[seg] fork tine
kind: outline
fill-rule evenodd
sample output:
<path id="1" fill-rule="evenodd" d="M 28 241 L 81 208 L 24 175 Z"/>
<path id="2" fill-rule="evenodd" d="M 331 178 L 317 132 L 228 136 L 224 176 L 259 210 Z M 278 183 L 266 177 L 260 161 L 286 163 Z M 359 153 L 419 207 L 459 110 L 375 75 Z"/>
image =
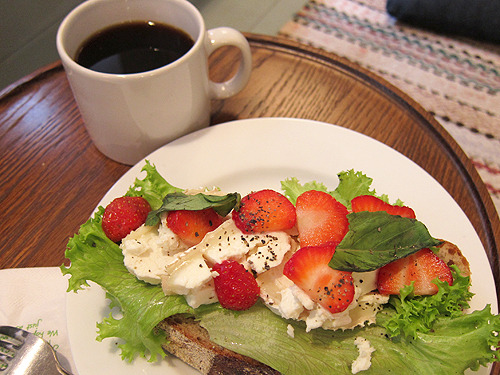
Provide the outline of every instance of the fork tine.
<path id="1" fill-rule="evenodd" d="M 29 332 L 23 330 L 15 327 L 9 326 L 0 326 L 0 339 L 10 341 L 12 340 L 17 346 L 22 345 L 29 333 Z M 10 338 L 10 340 L 8 339 L 6 338 Z"/>
<path id="2" fill-rule="evenodd" d="M 0 326 L 0 345 L 2 346 L 6 346 L 4 345 L 9 344 L 12 346 L 16 347 L 20 347 L 23 343 L 24 340 L 19 337 L 20 335 L 17 329 L 12 330 L 13 327 Z"/>
<path id="3" fill-rule="evenodd" d="M 0 326 L 0 334 L 1 334 L 12 337 L 17 336 L 15 335 L 19 336 L 19 332 L 21 331 L 21 332 L 23 331 L 19 329 L 12 326 Z"/>
<path id="4" fill-rule="evenodd" d="M 13 358 L 15 355 L 15 349 L 13 345 L 10 342 L 6 341 L 0 340 L 0 358 L 6 357 L 9 358 Z"/>
<path id="5" fill-rule="evenodd" d="M 11 327 L 0 326 L 0 358 L 4 364 L 6 360 L 11 359 L 15 356 L 16 350 L 19 349 L 23 342 L 12 336 L 19 336 L 14 330 L 10 329 Z"/>
<path id="6" fill-rule="evenodd" d="M 8 327 L 0 326 L 0 370 L 2 371 L 6 370 L 9 366 L 10 361 L 14 359 L 16 355 L 16 349 L 19 349 L 23 342 L 18 339 L 12 336 L 20 336 L 14 333 L 16 332 Z"/>

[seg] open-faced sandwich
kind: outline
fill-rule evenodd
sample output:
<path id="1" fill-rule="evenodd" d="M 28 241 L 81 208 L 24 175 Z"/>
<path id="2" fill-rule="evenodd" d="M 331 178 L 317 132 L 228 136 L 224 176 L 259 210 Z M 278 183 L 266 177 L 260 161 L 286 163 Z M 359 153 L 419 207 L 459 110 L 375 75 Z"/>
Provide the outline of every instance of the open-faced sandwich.
<path id="1" fill-rule="evenodd" d="M 146 161 L 144 180 L 137 179 L 124 196 L 99 209 L 69 242 L 66 254 L 72 265 L 60 267 L 64 274 L 70 274 L 68 291 L 77 291 L 92 281 L 104 288 L 113 306 L 121 308 L 121 318 L 109 317 L 98 323 L 98 340 L 116 336 L 124 340 L 120 346 L 123 359 L 129 361 L 143 355 L 154 361 L 171 353 L 205 374 L 348 374 L 362 372 L 370 374 L 461 374 L 468 369 L 476 370 L 498 360 L 499 316 L 491 313 L 489 304 L 480 311 L 468 311 L 471 297 L 469 264 L 459 249 L 450 242 L 433 237 L 412 209 L 399 202 L 394 203 L 371 188 L 371 179 L 360 172 L 344 171 L 338 174 L 340 184 L 333 190 L 318 182 L 301 183 L 293 177 L 282 182 L 282 192 L 267 189 L 252 192 L 242 197 L 239 193 L 225 193 L 215 189 L 185 190 L 171 185 Z"/>

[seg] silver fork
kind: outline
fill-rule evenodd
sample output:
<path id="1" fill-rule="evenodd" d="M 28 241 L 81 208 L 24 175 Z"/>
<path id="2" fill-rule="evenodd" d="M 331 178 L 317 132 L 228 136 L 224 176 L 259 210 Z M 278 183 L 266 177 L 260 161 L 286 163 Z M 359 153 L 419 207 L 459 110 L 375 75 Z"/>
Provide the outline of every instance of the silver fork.
<path id="1" fill-rule="evenodd" d="M 72 375 L 62 367 L 57 358 L 55 351 L 49 343 L 41 338 L 27 331 L 9 326 L 0 326 L 0 374 L 3 375 L 65 375 Z"/>

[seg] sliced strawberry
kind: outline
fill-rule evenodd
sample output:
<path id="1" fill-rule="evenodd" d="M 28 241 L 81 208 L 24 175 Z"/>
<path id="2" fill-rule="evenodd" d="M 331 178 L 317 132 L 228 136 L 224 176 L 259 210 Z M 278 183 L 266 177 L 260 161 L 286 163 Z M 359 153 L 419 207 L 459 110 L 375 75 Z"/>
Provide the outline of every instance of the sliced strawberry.
<path id="1" fill-rule="evenodd" d="M 316 247 L 303 247 L 293 254 L 284 267 L 283 274 L 291 280 L 309 296 L 314 301 L 318 303 L 332 313 L 336 313 L 344 311 L 353 300 L 355 289 L 351 272 L 346 272 L 332 269 L 328 264 L 332 257 L 335 251 L 335 246 L 318 246 Z"/>
<path id="2" fill-rule="evenodd" d="M 451 271 L 447 264 L 443 261 L 429 249 L 423 249 L 415 253 L 390 263 L 380 268 L 377 278 L 377 284 L 379 292 L 383 294 L 399 294 L 401 288 L 414 282 L 414 295 L 431 295 L 436 294 L 438 290 L 438 286 L 432 282 L 437 278 L 442 281 L 447 281 L 451 286 L 453 282 Z"/>
<path id="3" fill-rule="evenodd" d="M 134 197 L 124 196 L 115 199 L 106 207 L 102 218 L 102 228 L 107 237 L 114 242 L 119 242 L 131 232 L 145 223 L 148 214 L 151 208 L 147 200 L 141 197 Z"/>
<path id="4" fill-rule="evenodd" d="M 413 219 L 416 217 L 414 211 L 410 208 L 406 206 L 391 205 L 391 204 L 385 202 L 379 198 L 374 196 L 368 195 L 363 195 L 353 198 L 351 201 L 352 211 L 355 212 L 367 211 L 372 212 L 384 211 L 392 215 L 398 215 L 404 217 Z"/>
<path id="5" fill-rule="evenodd" d="M 226 260 L 221 263 L 218 263 L 213 266 L 213 270 L 219 274 L 214 279 L 215 292 L 222 307 L 233 310 L 245 310 L 254 305 L 258 298 L 260 293 L 260 289 L 253 275 L 245 269 L 242 265 L 235 261 L 231 260 Z"/>
<path id="6" fill-rule="evenodd" d="M 199 243 L 207 233 L 216 229 L 223 221 L 222 217 L 217 214 L 212 208 L 201 210 L 178 210 L 169 212 L 167 218 L 167 225 L 173 232 L 179 236 L 181 240 L 189 246 L 193 246 Z"/>
<path id="7" fill-rule="evenodd" d="M 296 217 L 295 208 L 291 202 L 283 195 L 273 190 L 267 189 L 251 193 L 241 199 L 239 210 L 233 210 L 232 216 L 236 226 L 244 233 L 258 233 L 272 231 L 279 231 L 291 229 L 296 224 Z"/>
<path id="8" fill-rule="evenodd" d="M 297 222 L 300 243 L 302 247 L 309 246 L 318 246 L 326 244 L 338 244 L 343 238 L 348 231 L 348 221 L 347 216 L 348 212 L 346 207 L 334 199 L 330 194 L 319 191 L 312 190 L 303 193 L 298 197 L 296 202 Z"/>

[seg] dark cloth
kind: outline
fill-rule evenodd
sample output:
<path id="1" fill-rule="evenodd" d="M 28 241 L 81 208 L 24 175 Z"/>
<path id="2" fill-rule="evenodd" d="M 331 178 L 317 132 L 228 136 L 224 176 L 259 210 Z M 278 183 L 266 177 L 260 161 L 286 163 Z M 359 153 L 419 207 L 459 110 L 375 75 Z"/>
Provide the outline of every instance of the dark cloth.
<path id="1" fill-rule="evenodd" d="M 500 0 L 387 0 L 387 9 L 388 13 L 403 22 L 442 33 L 459 35 L 490 42 L 496 43 L 500 43 Z"/>

